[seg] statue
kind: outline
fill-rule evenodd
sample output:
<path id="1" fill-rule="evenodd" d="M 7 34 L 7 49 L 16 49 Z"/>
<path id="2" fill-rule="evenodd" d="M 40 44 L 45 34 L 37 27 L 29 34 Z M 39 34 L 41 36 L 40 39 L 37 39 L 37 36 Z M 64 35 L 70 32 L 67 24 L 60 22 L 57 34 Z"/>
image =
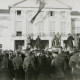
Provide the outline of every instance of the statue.
<path id="1" fill-rule="evenodd" d="M 32 39 L 30 35 L 27 39 L 27 46 L 30 46 L 28 47 L 33 48 L 33 37 Z"/>
<path id="2" fill-rule="evenodd" d="M 59 31 L 56 35 L 55 44 L 56 47 L 59 47 L 61 44 L 61 34 L 60 36 Z"/>

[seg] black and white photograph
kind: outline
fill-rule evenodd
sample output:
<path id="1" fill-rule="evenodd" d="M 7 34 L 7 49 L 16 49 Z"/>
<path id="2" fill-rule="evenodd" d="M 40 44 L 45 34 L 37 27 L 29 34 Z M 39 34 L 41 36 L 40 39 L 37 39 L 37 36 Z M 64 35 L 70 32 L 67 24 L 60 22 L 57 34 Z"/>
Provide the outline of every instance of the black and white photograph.
<path id="1" fill-rule="evenodd" d="M 0 80 L 80 80 L 80 0 L 0 0 Z"/>

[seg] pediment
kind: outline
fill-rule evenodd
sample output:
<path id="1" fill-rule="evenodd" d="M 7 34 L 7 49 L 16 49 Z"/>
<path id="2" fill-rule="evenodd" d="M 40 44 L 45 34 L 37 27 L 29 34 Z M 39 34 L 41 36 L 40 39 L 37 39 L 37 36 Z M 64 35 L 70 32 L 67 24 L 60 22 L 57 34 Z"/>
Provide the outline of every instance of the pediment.
<path id="1" fill-rule="evenodd" d="M 70 9 L 71 7 L 66 4 L 65 4 L 62 2 L 58 0 L 45 0 L 46 4 L 44 8 L 48 8 L 52 9 L 50 8 L 55 9 Z M 38 5 L 37 0 L 24 0 L 22 1 L 12 5 L 11 7 L 18 8 L 38 8 L 39 7 L 39 3 Z"/>

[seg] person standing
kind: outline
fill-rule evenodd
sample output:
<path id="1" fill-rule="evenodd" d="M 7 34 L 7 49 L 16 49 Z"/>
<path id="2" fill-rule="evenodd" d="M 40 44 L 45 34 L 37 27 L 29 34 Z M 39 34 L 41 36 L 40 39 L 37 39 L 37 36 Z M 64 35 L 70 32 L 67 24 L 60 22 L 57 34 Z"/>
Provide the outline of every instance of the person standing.
<path id="1" fill-rule="evenodd" d="M 36 48 L 39 50 L 41 46 L 41 40 L 39 36 L 36 38 Z"/>
<path id="2" fill-rule="evenodd" d="M 53 59 L 52 60 L 51 64 L 54 69 L 53 68 L 54 71 L 51 77 L 52 77 L 52 80 L 64 80 L 65 78 L 65 74 L 64 73 L 66 69 L 66 65 L 65 56 L 63 52 L 62 53 L 62 48 L 60 48 L 59 51 L 58 56 Z"/>
<path id="3" fill-rule="evenodd" d="M 25 72 L 25 80 L 35 80 L 35 71 L 34 60 L 34 56 L 32 52 L 30 51 L 29 51 L 27 56 L 24 60 L 23 64 L 23 68 Z"/>
<path id="4" fill-rule="evenodd" d="M 60 36 L 59 31 L 56 35 L 56 47 L 59 47 L 61 44 L 61 34 Z"/>
<path id="5" fill-rule="evenodd" d="M 80 52 L 77 53 L 72 56 L 71 57 L 69 63 L 70 66 L 72 70 L 73 80 L 80 80 Z"/>
<path id="6" fill-rule="evenodd" d="M 67 49 L 69 49 L 69 50 L 73 49 L 73 41 L 74 39 L 72 35 L 70 34 L 68 34 L 67 43 Z"/>
<path id="7" fill-rule="evenodd" d="M 48 80 L 49 76 L 48 78 L 47 71 L 48 71 L 47 66 L 47 59 L 44 51 L 43 51 L 39 59 L 39 73 L 38 80 Z"/>
<path id="8" fill-rule="evenodd" d="M 21 74 L 22 70 L 22 62 L 23 64 L 22 59 L 20 55 L 20 52 L 17 52 L 16 55 L 17 56 L 13 58 L 13 63 L 15 74 L 15 80 L 23 80 L 22 73 Z"/>
<path id="9" fill-rule="evenodd" d="M 9 66 L 10 68 L 9 63 L 9 54 L 6 52 L 5 52 L 1 61 L 0 72 L 0 80 L 12 80 L 11 73 L 10 74 L 10 70 Z"/>

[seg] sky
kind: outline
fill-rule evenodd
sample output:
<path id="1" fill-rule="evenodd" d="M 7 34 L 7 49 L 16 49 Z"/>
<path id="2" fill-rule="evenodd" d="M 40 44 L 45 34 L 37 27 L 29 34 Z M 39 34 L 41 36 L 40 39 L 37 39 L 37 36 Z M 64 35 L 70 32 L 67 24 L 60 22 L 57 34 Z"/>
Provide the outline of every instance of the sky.
<path id="1" fill-rule="evenodd" d="M 68 5 L 72 7 L 73 10 L 80 10 L 80 0 L 59 0 L 61 1 Z M 16 1 L 20 1 L 18 0 L 0 0 L 0 9 L 8 9 L 8 6 L 16 2 Z"/>

